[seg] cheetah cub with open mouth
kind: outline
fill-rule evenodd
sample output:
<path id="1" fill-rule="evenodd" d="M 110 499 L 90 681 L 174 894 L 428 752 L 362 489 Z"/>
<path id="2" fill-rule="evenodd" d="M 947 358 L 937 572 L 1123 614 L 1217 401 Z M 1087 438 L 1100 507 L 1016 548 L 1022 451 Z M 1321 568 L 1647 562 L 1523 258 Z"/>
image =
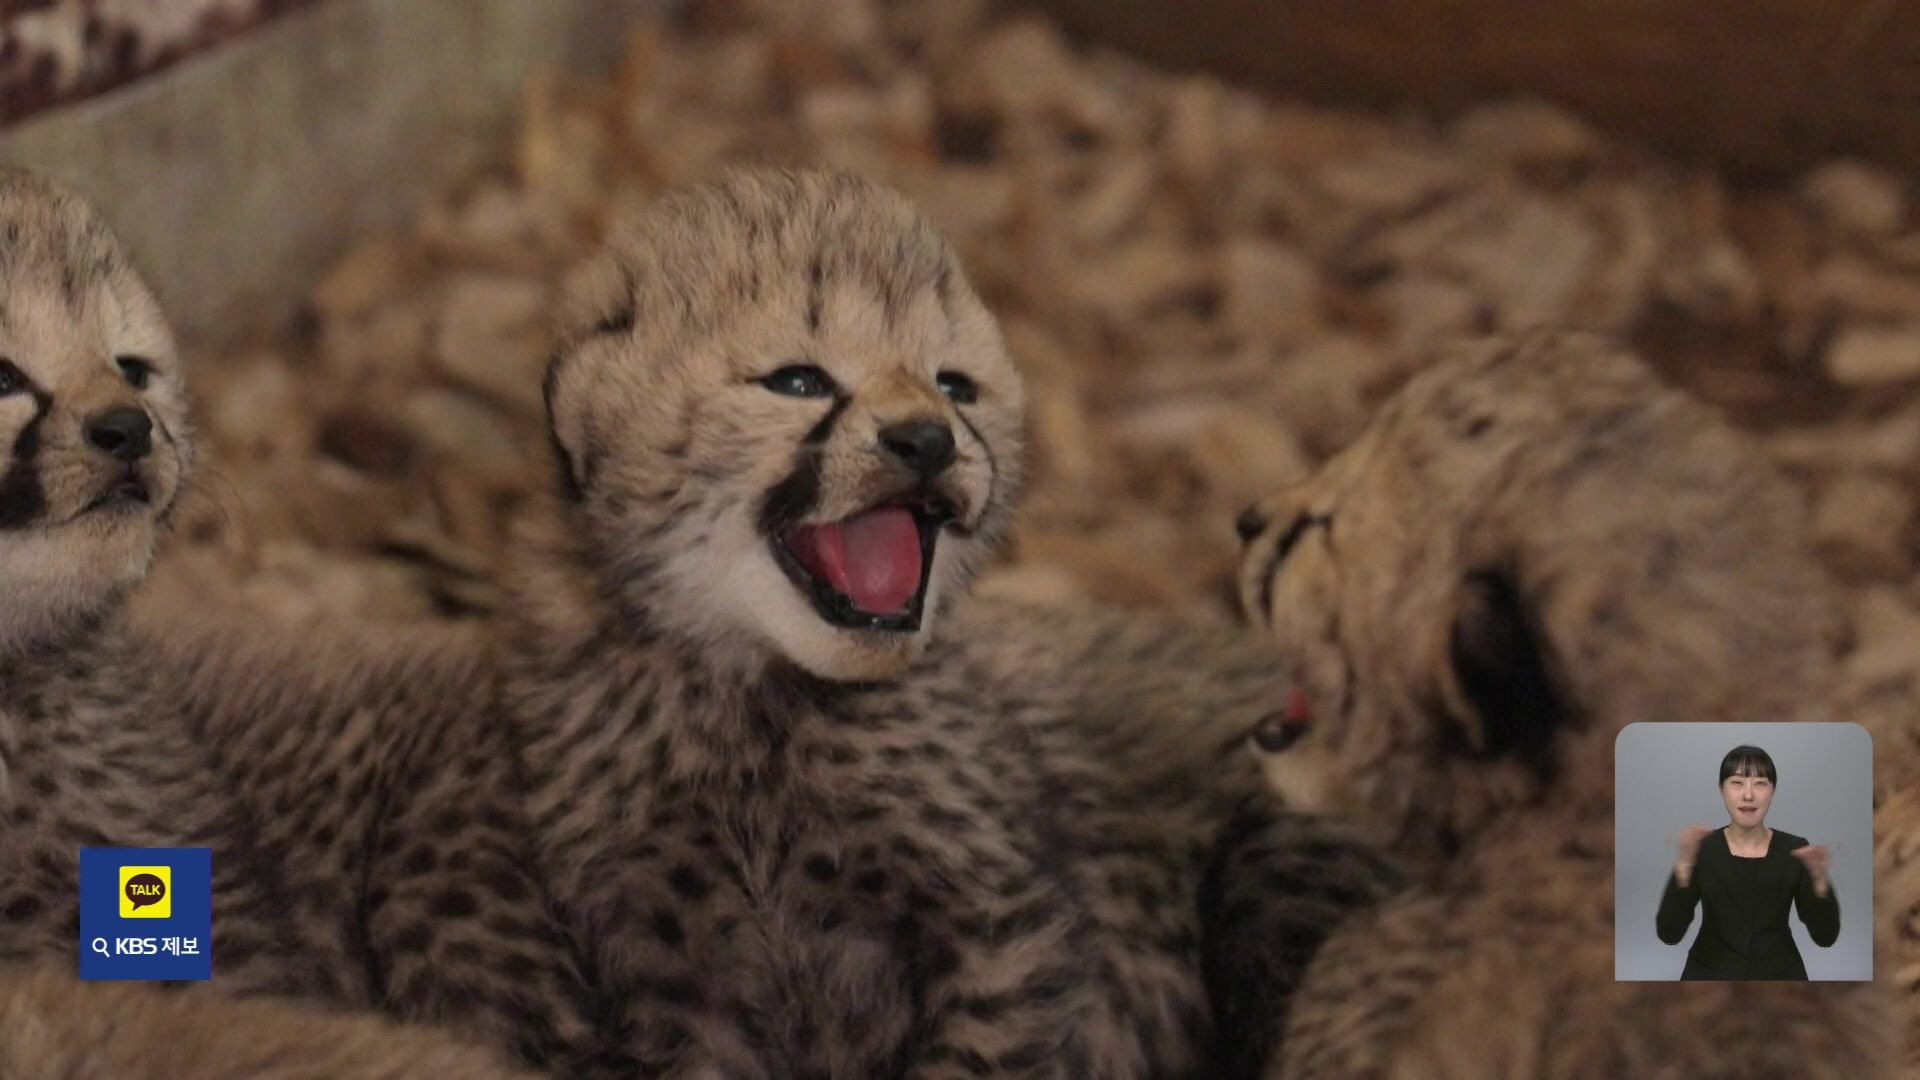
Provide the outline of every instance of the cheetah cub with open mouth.
<path id="1" fill-rule="evenodd" d="M 1542 330 L 1504 341 L 1474 343 L 1411 379 L 1354 443 L 1305 483 L 1250 507 L 1241 594 L 1248 613 L 1279 642 L 1306 706 L 1254 728 L 1247 744 L 1290 807 L 1353 819 L 1411 869 L 1412 887 L 1343 925 L 1299 975 L 1297 957 L 1281 956 L 1269 970 L 1299 981 L 1288 1008 L 1270 1010 L 1230 1036 L 1276 1049 L 1265 1076 L 1884 1076 L 1889 1030 L 1884 991 L 1873 983 L 1618 983 L 1614 982 L 1614 739 L 1628 722 L 1827 720 L 1836 622 L 1830 590 L 1807 551 L 1799 498 L 1747 439 L 1605 338 Z M 1257 877 L 1226 884 L 1252 915 L 1213 925 L 1209 955 L 1241 958 L 1286 951 L 1261 933 Z M 1258 999 L 1272 976 L 1243 961 L 1212 989 L 1227 1001 Z"/>
<path id="2" fill-rule="evenodd" d="M 393 1028 L 377 1021 L 262 1001 L 228 1013 L 216 995 L 274 995 L 446 1024 L 475 1037 L 472 1049 L 425 1029 L 393 1040 L 408 1049 L 365 1066 L 465 1062 L 471 1075 L 510 1074 L 476 1044 L 508 1045 L 532 1061 L 558 1060 L 571 1041 L 586 1058 L 598 1050 L 567 948 L 514 844 L 525 832 L 466 796 L 470 781 L 509 766 L 501 752 L 461 775 L 485 741 L 449 738 L 456 717 L 486 715 L 468 651 L 383 639 L 359 652 L 311 637 L 267 643 L 254 627 L 202 628 L 188 615 L 155 627 L 135 626 L 123 601 L 142 581 L 195 462 L 182 364 L 156 301 L 101 219 L 75 194 L 20 171 L 0 170 L 0 970 L 2 1016 L 0 1074 L 33 1075 L 62 1063 L 121 1074 L 117 1063 L 150 1056 L 139 1075 L 213 1075 L 184 1065 L 230 1052 L 276 1076 L 323 1062 L 341 1070 Z M 87 988 L 66 974 L 80 957 L 78 878 L 81 847 L 205 847 L 213 849 L 212 983 L 190 1003 L 160 1001 L 156 990 Z M 464 868 L 415 865 L 413 850 L 435 841 L 464 845 Z M 487 900 L 452 906 L 442 899 L 470 891 Z M 29 1047 L 66 1049 L 36 1064 Z"/>
<path id="3" fill-rule="evenodd" d="M 1022 385 L 994 324 L 947 246 L 900 196 L 845 174 L 745 170 L 655 201 L 578 275 L 545 389 L 561 483 L 553 515 L 522 548 L 507 679 L 548 881 L 642 1062 L 663 1076 L 1169 1075 L 1193 1070 L 1210 1027 L 1197 961 L 1197 887 L 1209 841 L 1241 800 L 1261 791 L 1238 737 L 1281 693 L 1265 641 L 1240 630 L 1095 612 L 1055 615 L 962 600 L 970 578 L 1006 533 L 1022 478 Z"/>

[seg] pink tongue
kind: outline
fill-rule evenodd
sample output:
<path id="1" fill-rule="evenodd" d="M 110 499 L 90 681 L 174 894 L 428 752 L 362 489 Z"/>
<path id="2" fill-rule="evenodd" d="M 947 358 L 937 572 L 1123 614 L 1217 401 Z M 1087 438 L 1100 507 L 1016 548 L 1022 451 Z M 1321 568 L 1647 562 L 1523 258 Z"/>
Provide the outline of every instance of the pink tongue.
<path id="1" fill-rule="evenodd" d="M 796 529 L 790 545 L 810 570 L 852 600 L 859 610 L 880 615 L 901 612 L 919 589 L 922 568 L 920 536 L 911 512 L 898 506 L 877 509 L 841 523 Z"/>

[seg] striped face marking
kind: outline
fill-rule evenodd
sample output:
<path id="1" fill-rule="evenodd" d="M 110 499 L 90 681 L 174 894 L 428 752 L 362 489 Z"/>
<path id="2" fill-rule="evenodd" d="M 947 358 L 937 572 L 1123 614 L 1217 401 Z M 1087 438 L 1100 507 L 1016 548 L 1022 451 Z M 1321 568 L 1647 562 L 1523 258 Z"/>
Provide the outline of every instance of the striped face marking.
<path id="1" fill-rule="evenodd" d="M 41 429 L 52 407 L 52 396 L 40 389 L 12 361 L 0 361 L 0 418 L 24 413 L 26 417 L 14 436 L 0 478 L 0 531 L 23 529 L 40 523 L 47 512 L 46 493 L 39 474 L 37 458 L 41 445 Z M 19 405 L 18 398 L 31 402 L 30 413 Z"/>

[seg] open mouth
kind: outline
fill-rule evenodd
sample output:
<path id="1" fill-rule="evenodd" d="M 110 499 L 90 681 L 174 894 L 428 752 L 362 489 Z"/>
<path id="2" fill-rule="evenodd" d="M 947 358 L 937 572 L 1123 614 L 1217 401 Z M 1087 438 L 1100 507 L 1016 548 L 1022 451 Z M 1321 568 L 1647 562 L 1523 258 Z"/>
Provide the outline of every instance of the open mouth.
<path id="1" fill-rule="evenodd" d="M 1753 813 L 1757 811 L 1757 807 L 1751 806 L 1743 806 L 1739 808 L 1741 813 Z"/>
<path id="2" fill-rule="evenodd" d="M 827 622 L 845 628 L 911 632 L 919 629 L 939 531 L 957 516 L 953 506 L 942 498 L 930 497 L 912 501 L 887 503 L 835 523 L 791 526 L 775 534 L 769 541 L 776 561 Z"/>
<path id="3" fill-rule="evenodd" d="M 94 498 L 85 508 L 83 514 L 101 510 L 114 510 L 149 505 L 151 501 L 149 489 L 138 477 L 129 474 Z"/>

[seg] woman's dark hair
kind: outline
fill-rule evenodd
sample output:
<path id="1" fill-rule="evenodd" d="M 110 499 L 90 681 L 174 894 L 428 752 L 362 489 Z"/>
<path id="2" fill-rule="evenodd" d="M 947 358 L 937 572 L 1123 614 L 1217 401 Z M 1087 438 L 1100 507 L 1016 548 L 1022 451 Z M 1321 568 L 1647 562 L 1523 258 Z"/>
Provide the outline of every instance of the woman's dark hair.
<path id="1" fill-rule="evenodd" d="M 1762 776 L 1777 787 L 1776 771 L 1772 758 L 1763 750 L 1753 745 L 1740 745 L 1729 751 L 1723 759 L 1719 771 L 1719 784 L 1724 785 L 1725 780 L 1731 776 Z"/>

